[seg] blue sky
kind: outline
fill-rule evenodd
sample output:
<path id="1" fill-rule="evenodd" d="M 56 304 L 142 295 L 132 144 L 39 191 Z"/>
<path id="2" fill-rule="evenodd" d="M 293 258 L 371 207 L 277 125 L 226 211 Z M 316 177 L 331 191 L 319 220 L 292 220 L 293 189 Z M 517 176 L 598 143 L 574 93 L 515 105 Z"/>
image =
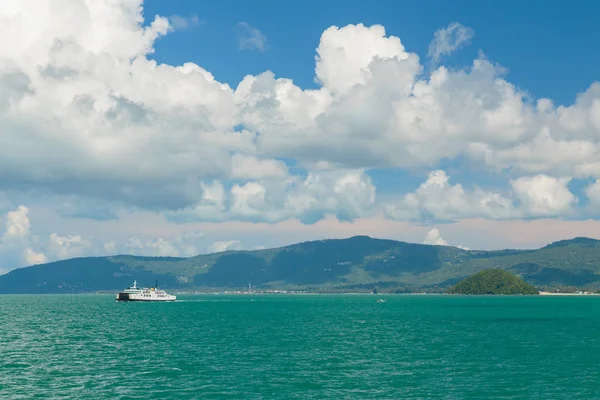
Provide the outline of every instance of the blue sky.
<path id="1" fill-rule="evenodd" d="M 278 76 L 291 78 L 302 88 L 314 88 L 314 57 L 321 33 L 331 25 L 342 26 L 359 23 L 367 25 L 382 24 L 388 34 L 400 37 L 406 48 L 424 58 L 433 34 L 437 29 L 455 21 L 472 28 L 476 32 L 471 45 L 450 57 L 444 64 L 459 67 L 469 64 L 481 49 L 492 60 L 509 69 L 510 80 L 536 97 L 550 97 L 560 104 L 571 104 L 576 94 L 586 89 L 598 76 L 599 53 L 595 50 L 600 32 L 597 22 L 600 5 L 593 1 L 572 1 L 567 8 L 564 2 L 553 0 L 509 1 L 498 3 L 470 1 L 404 1 L 380 0 L 375 3 L 366 1 L 317 1 L 287 2 L 275 6 L 272 1 L 260 0 L 250 2 L 226 0 L 215 2 L 145 0 L 144 6 L 146 19 L 156 14 L 168 16 L 174 14 L 184 16 L 197 15 L 202 22 L 201 26 L 172 34 L 158 41 L 154 59 L 172 64 L 193 61 L 212 72 L 218 80 L 236 86 L 246 74 L 256 74 L 270 69 Z M 233 28 L 241 20 L 258 28 L 268 39 L 270 50 L 264 53 L 238 50 Z"/>
<path id="2" fill-rule="evenodd" d="M 513 1 L 498 3 L 467 1 L 394 1 L 384 0 L 373 3 L 365 1 L 291 2 L 276 6 L 270 1 L 263 0 L 251 2 L 235 1 L 207 2 L 146 0 L 144 7 L 146 18 L 156 15 L 198 16 L 199 24 L 172 34 L 159 40 L 151 57 L 161 63 L 178 64 L 191 61 L 210 71 L 217 79 L 235 88 L 244 76 L 270 70 L 278 77 L 290 78 L 303 89 L 319 88 L 314 79 L 315 51 L 323 31 L 333 25 L 341 27 L 348 24 L 383 25 L 387 34 L 400 37 L 407 50 L 418 54 L 425 63 L 427 51 L 435 31 L 453 22 L 458 22 L 473 29 L 475 34 L 470 44 L 444 59 L 444 65 L 453 68 L 467 68 L 481 50 L 492 61 L 507 69 L 507 79 L 536 98 L 549 97 L 558 105 L 568 105 L 597 78 L 600 53 L 592 51 L 600 34 L 596 17 L 600 7 L 593 1 L 575 1 L 572 7 L 564 7 L 564 2 L 539 0 L 523 2 Z M 387 169 L 374 169 L 369 171 L 381 195 L 393 194 L 419 184 L 426 171 L 406 171 Z M 268 49 L 263 51 L 239 51 L 234 25 L 242 21 L 248 23 L 262 32 L 267 39 Z M 463 186 L 502 186 L 502 178 L 474 169 L 457 168 L 454 176 L 464 181 Z M 570 185 L 577 193 L 581 193 L 581 183 L 575 179 Z M 448 162 L 448 167 L 457 166 L 456 162 Z"/>
<path id="3" fill-rule="evenodd" d="M 363 235 L 482 249 L 535 247 L 574 236 L 600 237 L 600 54 L 597 50 L 599 4 L 593 1 L 520 1 L 498 2 L 456 1 L 330 1 L 326 2 L 102 0 L 59 9 L 49 0 L 8 0 L 0 10 L 0 37 L 19 37 L 19 41 L 0 42 L 0 272 L 19 266 L 83 255 L 130 254 L 186 256 L 209 251 L 271 247 L 312 239 Z"/>

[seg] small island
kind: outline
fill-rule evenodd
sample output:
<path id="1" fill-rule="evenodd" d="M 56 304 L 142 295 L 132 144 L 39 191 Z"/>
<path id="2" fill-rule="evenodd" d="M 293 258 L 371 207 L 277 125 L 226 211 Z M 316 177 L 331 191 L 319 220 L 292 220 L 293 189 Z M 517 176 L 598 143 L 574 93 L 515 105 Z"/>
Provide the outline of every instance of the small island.
<path id="1" fill-rule="evenodd" d="M 447 293 L 454 294 L 483 295 L 538 295 L 539 291 L 533 286 L 529 284 L 520 278 L 504 270 L 495 268 L 485 270 L 475 274 L 461 281 L 454 286 L 448 289 Z"/>

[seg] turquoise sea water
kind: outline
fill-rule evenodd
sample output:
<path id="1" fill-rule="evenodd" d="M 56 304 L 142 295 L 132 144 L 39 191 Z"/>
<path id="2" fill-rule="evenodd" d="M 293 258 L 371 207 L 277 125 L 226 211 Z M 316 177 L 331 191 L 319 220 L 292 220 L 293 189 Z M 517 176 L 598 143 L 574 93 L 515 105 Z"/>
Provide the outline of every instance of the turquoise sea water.
<path id="1" fill-rule="evenodd" d="M 0 399 L 394 399 L 567 399 L 600 398 L 600 297 L 531 297 L 385 296 L 387 303 L 377 303 L 372 295 L 301 295 L 179 296 L 176 303 L 116 303 L 113 296 L 101 295 L 0 296 Z"/>

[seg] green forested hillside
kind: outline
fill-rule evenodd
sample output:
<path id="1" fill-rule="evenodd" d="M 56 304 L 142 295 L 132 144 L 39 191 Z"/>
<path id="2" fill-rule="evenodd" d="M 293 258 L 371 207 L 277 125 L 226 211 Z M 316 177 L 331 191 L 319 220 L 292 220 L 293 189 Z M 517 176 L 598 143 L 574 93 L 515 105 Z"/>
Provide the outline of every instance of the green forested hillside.
<path id="1" fill-rule="evenodd" d="M 114 291 L 130 285 L 135 278 L 141 285 L 150 286 L 158 279 L 160 287 L 183 290 L 205 290 L 242 289 L 251 282 L 254 288 L 271 289 L 295 289 L 315 291 L 370 291 L 376 288 L 380 291 L 443 291 L 465 278 L 485 269 L 496 268 L 505 270 L 538 287 L 547 288 L 565 286 L 584 288 L 600 288 L 600 241 L 586 238 L 578 238 L 557 242 L 536 250 L 468 251 L 453 247 L 425 245 L 357 236 L 352 238 L 305 242 L 280 248 L 254 251 L 231 251 L 187 258 L 172 258 L 121 256 L 72 259 L 18 269 L 0 277 L 0 293 L 44 293 Z"/>
<path id="2" fill-rule="evenodd" d="M 454 294 L 483 295 L 526 295 L 539 294 L 539 290 L 534 287 L 523 280 L 505 270 L 493 268 L 481 271 L 461 281 L 457 284 L 449 289 L 447 293 Z"/>

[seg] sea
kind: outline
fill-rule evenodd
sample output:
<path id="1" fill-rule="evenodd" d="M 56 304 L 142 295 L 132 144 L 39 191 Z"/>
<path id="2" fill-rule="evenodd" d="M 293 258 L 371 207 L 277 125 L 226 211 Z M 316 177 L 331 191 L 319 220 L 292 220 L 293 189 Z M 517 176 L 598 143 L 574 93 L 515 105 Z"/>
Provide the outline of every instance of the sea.
<path id="1" fill-rule="evenodd" d="M 423 295 L 180 295 L 175 303 L 117 303 L 112 295 L 0 295 L 0 400 L 19 399 L 600 399 L 600 296 L 472 296 Z"/>

